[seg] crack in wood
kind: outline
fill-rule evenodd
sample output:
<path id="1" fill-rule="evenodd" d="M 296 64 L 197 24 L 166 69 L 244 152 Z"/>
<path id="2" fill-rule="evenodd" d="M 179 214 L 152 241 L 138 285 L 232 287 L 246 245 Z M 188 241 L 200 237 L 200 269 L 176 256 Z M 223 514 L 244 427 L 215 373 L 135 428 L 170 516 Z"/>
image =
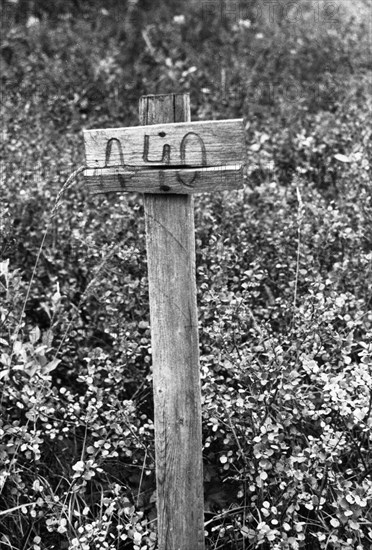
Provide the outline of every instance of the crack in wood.
<path id="1" fill-rule="evenodd" d="M 125 170 L 132 170 L 137 172 L 146 171 L 165 170 L 163 171 L 172 170 L 198 170 L 203 171 L 214 168 L 216 169 L 220 168 L 221 171 L 230 169 L 230 168 L 242 165 L 238 164 L 222 164 L 224 165 L 216 164 L 205 165 L 187 164 L 153 164 L 149 166 L 143 165 L 119 164 L 112 164 L 108 166 L 100 166 L 88 167 L 89 169 L 96 170 L 103 170 L 101 171 L 116 169 L 114 168 Z"/>
<path id="2" fill-rule="evenodd" d="M 152 220 L 157 223 L 160 227 L 166 231 L 168 235 L 170 235 L 172 238 L 180 247 L 186 253 L 187 253 L 187 249 L 186 248 L 182 243 L 181 241 L 177 239 L 173 233 L 162 223 L 156 218 L 154 216 L 147 212 L 147 218 Z"/>

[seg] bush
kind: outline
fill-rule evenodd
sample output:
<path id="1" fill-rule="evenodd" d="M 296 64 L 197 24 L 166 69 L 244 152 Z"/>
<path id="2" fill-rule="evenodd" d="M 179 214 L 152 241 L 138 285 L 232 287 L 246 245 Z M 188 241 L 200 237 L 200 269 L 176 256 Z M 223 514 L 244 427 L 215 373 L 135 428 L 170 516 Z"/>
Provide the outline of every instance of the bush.
<path id="1" fill-rule="evenodd" d="M 5 132 L 0 146 L 2 157 L 0 263 L 1 422 L 1 545 L 13 549 L 156 549 L 156 529 L 151 358 L 143 213 L 139 196 L 87 197 L 81 179 L 55 200 L 72 168 L 83 163 L 81 128 L 137 124 L 136 102 L 140 94 L 190 90 L 194 119 L 246 117 L 248 165 L 245 191 L 196 197 L 197 272 L 202 382 L 206 528 L 207 548 L 359 550 L 372 543 L 370 447 L 371 421 L 371 267 L 372 219 L 370 186 L 371 132 L 366 120 L 370 109 L 368 60 L 363 22 L 347 20 L 338 10 L 314 26 L 313 6 L 303 1 L 301 17 L 280 9 L 271 20 L 258 3 L 207 10 L 205 5 L 126 3 L 57 3 L 53 12 L 44 2 L 34 2 L 22 21 L 21 2 L 7 2 L 1 51 L 3 95 L 1 109 Z"/>

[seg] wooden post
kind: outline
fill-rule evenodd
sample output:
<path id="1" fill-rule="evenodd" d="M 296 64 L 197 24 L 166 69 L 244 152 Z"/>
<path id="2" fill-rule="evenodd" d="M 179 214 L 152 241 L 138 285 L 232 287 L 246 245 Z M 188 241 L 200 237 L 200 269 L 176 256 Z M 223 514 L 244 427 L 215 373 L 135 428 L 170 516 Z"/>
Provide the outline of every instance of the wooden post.
<path id="1" fill-rule="evenodd" d="M 193 200 L 192 195 L 166 195 L 144 194 L 152 346 L 155 419 L 155 437 L 159 549 L 164 550 L 204 550 L 204 515 L 202 453 L 201 408 L 195 269 L 195 254 Z M 140 121 L 142 125 L 190 121 L 189 94 L 170 94 L 162 96 L 147 96 L 140 99 Z"/>
<path id="2" fill-rule="evenodd" d="M 190 122 L 189 94 L 171 94 L 158 96 L 146 96 L 140 99 L 140 118 L 142 126 L 130 128 L 117 128 L 86 130 L 84 136 L 87 169 L 85 173 L 88 187 L 92 193 L 114 192 L 119 193 L 134 191 L 144 193 L 152 342 L 158 523 L 159 550 L 204 550 L 204 521 L 200 384 L 196 297 L 193 193 L 222 191 L 243 187 L 244 143 L 244 128 L 242 119 Z"/>

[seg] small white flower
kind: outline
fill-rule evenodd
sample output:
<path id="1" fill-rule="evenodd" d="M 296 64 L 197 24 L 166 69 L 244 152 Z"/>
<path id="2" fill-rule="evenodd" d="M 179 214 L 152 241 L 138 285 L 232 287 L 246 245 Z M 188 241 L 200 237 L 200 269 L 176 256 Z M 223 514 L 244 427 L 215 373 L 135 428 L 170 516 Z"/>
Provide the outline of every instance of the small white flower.
<path id="1" fill-rule="evenodd" d="M 185 23 L 185 16 L 183 15 L 177 15 L 173 17 L 174 24 L 175 23 L 179 25 L 184 25 Z"/>
<path id="2" fill-rule="evenodd" d="M 38 479 L 36 479 L 33 483 L 33 490 L 36 492 L 41 492 L 43 491 L 43 487 L 40 483 Z"/>
<path id="3" fill-rule="evenodd" d="M 40 22 L 39 18 L 36 17 L 31 15 L 28 19 L 26 23 L 26 27 L 29 28 L 34 27 L 40 24 Z"/>
<path id="4" fill-rule="evenodd" d="M 238 22 L 239 27 L 242 28 L 247 29 L 251 27 L 251 21 L 248 19 L 240 19 Z"/>
<path id="5" fill-rule="evenodd" d="M 72 469 L 77 472 L 83 472 L 85 468 L 85 465 L 83 461 L 78 461 L 77 463 L 72 466 Z"/>

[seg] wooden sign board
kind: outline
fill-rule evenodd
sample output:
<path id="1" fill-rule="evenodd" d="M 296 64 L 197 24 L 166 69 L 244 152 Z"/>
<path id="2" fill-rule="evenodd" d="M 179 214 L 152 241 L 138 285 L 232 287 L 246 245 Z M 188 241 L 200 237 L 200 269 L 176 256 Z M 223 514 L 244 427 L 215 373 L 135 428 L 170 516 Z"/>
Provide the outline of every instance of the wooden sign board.
<path id="1" fill-rule="evenodd" d="M 243 165 L 245 161 L 243 118 L 219 121 L 208 121 L 162 124 L 124 128 L 85 130 L 84 137 L 87 169 L 85 173 L 88 188 L 92 193 L 125 192 L 192 194 L 192 193 L 218 191 L 243 187 Z"/>

